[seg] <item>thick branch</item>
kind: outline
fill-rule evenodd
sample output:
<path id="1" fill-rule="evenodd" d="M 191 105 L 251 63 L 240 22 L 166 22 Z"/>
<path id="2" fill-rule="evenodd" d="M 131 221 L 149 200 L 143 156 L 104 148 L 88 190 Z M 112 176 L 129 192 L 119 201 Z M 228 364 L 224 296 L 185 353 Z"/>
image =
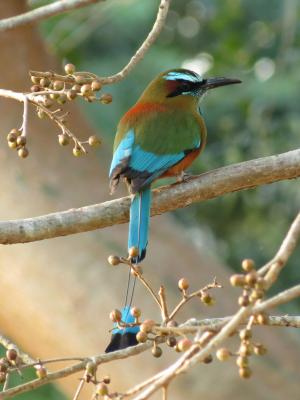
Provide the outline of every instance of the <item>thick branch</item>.
<path id="1" fill-rule="evenodd" d="M 60 0 L 50 4 L 46 5 L 19 15 L 4 19 L 0 20 L 0 32 L 6 31 L 14 28 L 20 26 L 37 21 L 69 11 L 79 8 L 84 7 L 90 4 L 105 0 Z"/>
<path id="2" fill-rule="evenodd" d="M 225 194 L 283 180 L 296 178 L 300 176 L 300 148 L 289 152 L 244 162 L 217 169 L 192 178 L 186 182 L 162 187 L 154 190 L 153 203 L 151 212 L 152 216 L 179 208 L 185 207 L 195 202 L 216 198 Z M 129 213 L 130 197 L 125 197 L 103 203 L 27 219 L 0 222 L 0 244 L 24 243 L 89 231 L 127 222 Z"/>

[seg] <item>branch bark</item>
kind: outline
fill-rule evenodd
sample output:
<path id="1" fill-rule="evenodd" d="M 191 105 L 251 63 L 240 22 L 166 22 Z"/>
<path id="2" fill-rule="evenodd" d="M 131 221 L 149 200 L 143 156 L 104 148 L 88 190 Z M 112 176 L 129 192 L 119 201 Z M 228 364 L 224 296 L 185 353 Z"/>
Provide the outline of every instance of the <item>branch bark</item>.
<path id="1" fill-rule="evenodd" d="M 161 187 L 153 191 L 153 201 L 151 213 L 152 216 L 187 206 L 195 202 L 211 199 L 233 192 L 248 189 L 278 181 L 300 177 L 300 148 L 289 152 L 239 163 L 224 167 L 193 177 L 185 182 Z M 125 197 L 107 202 L 31 218 L 0 222 L 0 244 L 25 243 L 83 232 L 89 231 L 127 222 L 129 215 L 130 197 Z"/>
<path id="2" fill-rule="evenodd" d="M 60 0 L 50 4 L 46 5 L 19 15 L 4 19 L 0 20 L 0 32 L 2 32 L 37 21 L 69 11 L 79 8 L 84 7 L 90 4 L 105 0 Z"/>

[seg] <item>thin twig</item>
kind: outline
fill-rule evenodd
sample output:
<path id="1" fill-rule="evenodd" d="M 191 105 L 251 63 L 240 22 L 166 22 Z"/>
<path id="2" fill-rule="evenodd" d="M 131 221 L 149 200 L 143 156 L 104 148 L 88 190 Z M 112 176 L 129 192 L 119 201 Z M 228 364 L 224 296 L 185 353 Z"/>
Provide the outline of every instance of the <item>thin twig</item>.
<path id="1" fill-rule="evenodd" d="M 80 382 L 74 395 L 73 400 L 78 400 L 80 393 L 85 383 L 85 380 L 84 379 L 80 379 Z"/>
<path id="2" fill-rule="evenodd" d="M 262 276 L 266 274 L 266 279 L 270 279 L 270 273 L 272 277 L 272 279 L 275 278 L 275 274 L 279 274 L 282 262 L 282 258 L 287 251 L 290 253 L 293 252 L 295 246 L 300 234 L 300 211 L 290 228 L 288 234 L 296 237 L 292 240 L 289 239 L 288 236 L 286 238 L 281 245 L 278 251 L 272 260 L 259 269 L 258 273 Z M 273 272 L 268 273 L 272 266 Z M 288 249 L 285 247 L 288 246 Z"/>
<path id="3" fill-rule="evenodd" d="M 162 400 L 167 400 L 167 395 L 168 385 L 164 385 L 162 388 Z"/>
<path id="4" fill-rule="evenodd" d="M 287 260 L 293 252 L 300 237 L 300 211 L 299 213 L 293 222 L 286 236 L 277 253 L 271 262 L 270 267 L 266 273 L 265 278 L 267 284 L 266 288 L 270 287 L 276 280 L 281 270 L 284 266 L 286 264 Z"/>
<path id="5" fill-rule="evenodd" d="M 22 136 L 27 136 L 28 116 L 28 103 L 31 103 L 35 107 L 42 110 L 46 114 L 48 118 L 56 124 L 62 132 L 70 137 L 73 141 L 75 145 L 79 147 L 84 154 L 88 153 L 82 144 L 82 143 L 66 126 L 62 121 L 62 116 L 58 116 L 57 114 L 60 110 L 51 111 L 38 100 L 44 96 L 44 95 L 52 93 L 56 94 L 63 93 L 60 91 L 45 91 L 37 93 L 28 93 L 14 92 L 10 90 L 0 89 L 0 97 L 9 98 L 16 100 L 23 103 L 24 108 L 23 115 L 23 120 L 21 128 L 23 129 Z"/>
<path id="6" fill-rule="evenodd" d="M 161 306 L 159 298 L 157 296 L 152 288 L 149 284 L 144 278 L 142 274 L 136 267 L 136 265 L 131 262 L 130 259 L 127 259 L 122 257 L 121 259 L 120 257 L 121 262 L 129 266 L 134 272 L 136 276 L 139 280 L 145 287 L 151 295 L 161 310 Z"/>
<path id="7" fill-rule="evenodd" d="M 95 78 L 100 81 L 102 85 L 116 83 L 124 79 L 144 57 L 146 53 L 152 45 L 156 40 L 161 32 L 164 26 L 171 0 L 161 0 L 158 10 L 156 18 L 151 30 L 139 48 L 122 70 L 115 74 L 111 76 L 105 77 L 98 77 L 95 75 L 89 78 L 88 74 L 82 82 L 85 83 L 91 83 Z M 50 72 L 30 71 L 31 75 L 40 78 L 44 77 L 66 82 L 71 83 L 75 83 L 75 78 L 71 76 L 64 76 Z"/>
<path id="8" fill-rule="evenodd" d="M 0 20 L 0 32 L 2 32 L 15 28 L 19 26 L 23 26 L 27 24 L 54 16 L 69 11 L 79 8 L 84 7 L 90 4 L 105 0 L 60 0 L 50 4 L 46 5 L 19 15 L 4 19 Z"/>
<path id="9" fill-rule="evenodd" d="M 222 288 L 222 285 L 218 284 L 215 278 L 213 282 L 214 283 L 209 284 L 198 290 L 190 294 L 184 293 L 182 298 L 181 300 L 174 309 L 169 316 L 169 318 L 170 320 L 174 318 L 174 317 L 178 312 L 186 303 L 192 299 L 192 298 L 201 296 L 202 293 L 214 288 Z"/>
<path id="10" fill-rule="evenodd" d="M 2 391 L 6 391 L 9 387 L 10 374 L 9 371 L 6 375 L 5 381 L 3 385 Z"/>
<path id="11" fill-rule="evenodd" d="M 165 288 L 164 286 L 160 286 L 159 293 L 158 291 L 160 300 L 162 317 L 163 322 L 167 322 L 169 320 L 169 316 L 168 313 L 166 297 Z"/>

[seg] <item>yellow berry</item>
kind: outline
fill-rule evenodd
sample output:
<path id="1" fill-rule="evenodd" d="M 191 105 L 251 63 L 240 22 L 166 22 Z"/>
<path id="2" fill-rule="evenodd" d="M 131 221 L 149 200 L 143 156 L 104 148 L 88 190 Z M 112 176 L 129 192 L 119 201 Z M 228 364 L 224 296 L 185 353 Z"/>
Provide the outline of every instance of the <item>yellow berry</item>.
<path id="1" fill-rule="evenodd" d="M 213 358 L 211 354 L 207 356 L 203 359 L 203 363 L 208 364 L 212 362 L 213 360 Z"/>
<path id="2" fill-rule="evenodd" d="M 32 92 L 39 92 L 40 90 L 40 86 L 38 85 L 33 85 L 33 87 L 32 85 L 30 89 L 31 91 Z"/>
<path id="3" fill-rule="evenodd" d="M 76 84 L 81 85 L 83 85 L 85 81 L 85 78 L 84 77 L 80 75 L 76 75 L 75 80 Z"/>
<path id="4" fill-rule="evenodd" d="M 230 277 L 230 282 L 232 286 L 237 287 L 239 286 L 240 287 L 244 286 L 245 282 L 245 278 L 244 275 L 239 274 L 235 274 Z"/>
<path id="5" fill-rule="evenodd" d="M 111 94 L 105 93 L 106 94 L 102 94 L 100 97 L 100 99 L 99 99 L 102 104 L 107 104 L 111 103 L 113 99 Z"/>
<path id="6" fill-rule="evenodd" d="M 64 83 L 61 81 L 57 81 L 59 80 L 55 81 L 54 81 L 53 85 L 53 89 L 58 91 L 63 89 L 64 87 Z"/>
<path id="7" fill-rule="evenodd" d="M 67 97 L 69 101 L 70 99 L 70 101 L 75 99 L 77 96 L 77 91 L 71 89 L 67 91 Z"/>
<path id="8" fill-rule="evenodd" d="M 248 367 L 249 363 L 249 361 L 247 357 L 242 356 L 238 356 L 236 360 L 236 363 L 238 367 L 243 368 Z"/>
<path id="9" fill-rule="evenodd" d="M 249 296 L 247 295 L 242 295 L 244 296 L 240 296 L 238 299 L 238 304 L 242 307 L 247 307 L 250 303 Z"/>
<path id="10" fill-rule="evenodd" d="M 16 141 L 14 142 L 8 142 L 8 144 L 9 148 L 13 149 L 17 148 L 17 144 Z"/>
<path id="11" fill-rule="evenodd" d="M 245 282 L 248 286 L 252 287 L 256 284 L 258 276 L 257 275 L 256 271 L 252 271 L 248 273 L 247 274 L 245 277 Z"/>
<path id="12" fill-rule="evenodd" d="M 248 367 L 244 367 L 239 369 L 239 374 L 241 378 L 247 379 L 251 377 L 252 373 L 251 369 Z"/>
<path id="13" fill-rule="evenodd" d="M 47 371 L 45 367 L 41 365 L 37 365 L 36 367 L 35 365 L 36 374 L 39 379 L 43 379 L 43 378 L 47 377 Z"/>
<path id="14" fill-rule="evenodd" d="M 175 347 L 177 343 L 177 341 L 175 337 L 174 336 L 170 336 L 167 340 L 167 342 L 166 342 L 169 347 Z"/>
<path id="15" fill-rule="evenodd" d="M 29 153 L 28 149 L 25 147 L 23 147 L 18 150 L 18 155 L 20 158 L 24 158 L 28 157 Z"/>
<path id="16" fill-rule="evenodd" d="M 72 151 L 74 156 L 77 157 L 81 156 L 83 154 L 81 149 L 77 146 L 75 146 Z"/>
<path id="17" fill-rule="evenodd" d="M 96 388 L 96 393 L 101 396 L 104 396 L 108 394 L 108 388 L 105 383 L 99 383 Z"/>
<path id="18" fill-rule="evenodd" d="M 143 343 L 147 341 L 147 337 L 148 338 L 146 333 L 141 331 L 139 331 L 136 336 L 136 338 L 139 343 Z"/>
<path id="19" fill-rule="evenodd" d="M 91 95 L 92 89 L 91 91 L 91 86 L 89 84 L 85 84 L 81 87 L 81 91 L 80 89 L 81 93 L 85 96 L 87 96 Z"/>
<path id="20" fill-rule="evenodd" d="M 151 351 L 153 356 L 157 358 L 161 357 L 162 353 L 162 349 L 158 346 L 154 346 Z"/>
<path id="21" fill-rule="evenodd" d="M 72 86 L 71 90 L 75 92 L 80 92 L 81 86 L 78 84 L 76 84 Z"/>
<path id="22" fill-rule="evenodd" d="M 59 134 L 58 137 L 59 144 L 62 146 L 65 146 L 69 144 L 69 138 L 67 134 Z"/>
<path id="23" fill-rule="evenodd" d="M 18 136 L 15 132 L 11 131 L 7 136 L 7 141 L 10 142 L 16 142 Z"/>
<path id="24" fill-rule="evenodd" d="M 151 320 L 145 320 L 140 326 L 140 331 L 145 333 L 149 333 L 152 329 L 154 325 L 155 327 L 155 321 Z"/>
<path id="25" fill-rule="evenodd" d="M 51 83 L 49 79 L 47 78 L 41 78 L 40 83 L 41 86 L 44 87 L 48 87 L 50 84 Z"/>
<path id="26" fill-rule="evenodd" d="M 95 147 L 101 144 L 101 140 L 95 135 L 91 136 L 90 136 L 88 140 L 89 145 L 93 147 Z"/>
<path id="27" fill-rule="evenodd" d="M 226 348 L 222 348 L 218 349 L 216 353 L 216 357 L 221 361 L 225 361 L 229 359 L 231 355 L 231 352 Z"/>
<path id="28" fill-rule="evenodd" d="M 110 265 L 115 266 L 120 264 L 120 257 L 119 257 L 115 255 L 111 255 L 108 257 L 108 261 Z"/>
<path id="29" fill-rule="evenodd" d="M 205 304 L 209 306 L 211 306 L 215 304 L 215 300 L 208 292 L 204 292 L 201 296 L 201 301 Z"/>
<path id="30" fill-rule="evenodd" d="M 31 79 L 32 83 L 37 84 L 39 84 L 40 80 L 40 78 L 33 76 L 31 76 Z"/>
<path id="31" fill-rule="evenodd" d="M 252 353 L 252 347 L 249 343 L 245 343 L 243 342 L 240 347 L 239 352 L 239 354 L 243 357 L 247 357 L 251 355 Z"/>
<path id="32" fill-rule="evenodd" d="M 122 318 L 122 314 L 120 310 L 116 309 L 114 309 L 114 310 L 110 312 L 109 316 L 112 322 L 120 322 Z"/>
<path id="33" fill-rule="evenodd" d="M 180 352 L 184 352 L 188 350 L 192 345 L 193 343 L 190 339 L 186 338 L 179 340 L 177 344 L 178 348 L 178 349 Z"/>
<path id="34" fill-rule="evenodd" d="M 73 64 L 69 63 L 67 64 L 66 64 L 64 68 L 66 73 L 66 74 L 70 75 L 74 74 L 75 70 L 75 66 Z"/>
<path id="35" fill-rule="evenodd" d="M 185 278 L 181 278 L 178 282 L 178 286 L 179 290 L 184 291 L 186 291 L 189 287 L 189 281 Z"/>
<path id="36" fill-rule="evenodd" d="M 141 315 L 141 311 L 140 309 L 136 307 L 132 307 L 130 311 L 130 314 L 135 318 L 139 318 Z"/>
<path id="37" fill-rule="evenodd" d="M 17 145 L 20 146 L 24 146 L 26 143 L 26 137 L 24 136 L 18 136 L 17 141 Z"/>
<path id="38" fill-rule="evenodd" d="M 253 260 L 251 259 L 244 259 L 242 262 L 242 267 L 245 272 L 249 272 L 251 271 L 255 268 L 255 264 Z"/>
<path id="39" fill-rule="evenodd" d="M 95 80 L 93 81 L 92 82 L 91 87 L 92 91 L 99 91 L 102 87 L 102 86 L 100 82 L 96 80 Z"/>
<path id="40" fill-rule="evenodd" d="M 66 103 L 67 99 L 67 98 L 66 94 L 62 93 L 62 95 L 61 93 L 57 99 L 57 103 L 61 104 L 62 105 Z"/>
<path id="41" fill-rule="evenodd" d="M 17 359 L 18 355 L 18 353 L 16 349 L 12 348 L 6 351 L 6 358 L 10 361 L 15 361 Z"/>
<path id="42" fill-rule="evenodd" d="M 240 331 L 239 335 L 241 340 L 247 340 L 251 339 L 252 335 L 252 333 L 250 329 L 244 329 Z"/>
<path id="43" fill-rule="evenodd" d="M 137 256 L 139 255 L 139 251 L 137 247 L 131 247 L 130 249 L 129 247 L 128 254 L 130 258 L 138 257 Z"/>

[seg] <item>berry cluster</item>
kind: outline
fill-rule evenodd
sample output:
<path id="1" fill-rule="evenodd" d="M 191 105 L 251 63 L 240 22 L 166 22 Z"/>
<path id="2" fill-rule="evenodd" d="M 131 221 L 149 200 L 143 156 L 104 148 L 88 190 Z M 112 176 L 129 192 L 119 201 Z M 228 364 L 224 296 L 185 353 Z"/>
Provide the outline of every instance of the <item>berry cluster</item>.
<path id="1" fill-rule="evenodd" d="M 265 294 L 266 282 L 264 278 L 260 276 L 255 269 L 255 264 L 253 260 L 249 259 L 245 259 L 242 263 L 242 269 L 244 270 L 244 274 L 236 274 L 231 276 L 230 281 L 231 285 L 235 287 L 243 287 L 243 293 L 238 300 L 238 304 L 242 307 L 246 307 L 251 304 L 255 303 L 263 298 Z"/>
<path id="2" fill-rule="evenodd" d="M 29 152 L 27 148 L 25 147 L 26 145 L 26 137 L 22 132 L 22 130 L 19 130 L 15 128 L 13 128 L 9 133 L 7 136 L 7 140 L 9 148 L 17 150 L 18 156 L 21 158 L 25 158 L 28 156 Z"/>
<path id="3" fill-rule="evenodd" d="M 8 372 L 9 373 L 9 368 L 15 368 L 22 364 L 22 361 L 19 356 L 18 351 L 14 348 L 10 348 L 6 351 L 6 355 L 0 359 L 0 383 L 2 384 L 6 381 Z"/>
<path id="4" fill-rule="evenodd" d="M 48 72 L 44 73 L 37 73 L 31 72 L 31 80 L 33 84 L 31 87 L 31 93 L 26 93 L 22 94 L 22 100 L 24 104 L 23 124 L 20 129 L 15 128 L 10 131 L 7 137 L 8 145 L 11 149 L 16 149 L 19 157 L 26 158 L 29 154 L 26 144 L 27 123 L 28 117 L 27 105 L 31 104 L 36 108 L 37 116 L 41 119 L 46 117 L 53 121 L 59 128 L 61 132 L 58 136 L 58 141 L 61 146 L 66 146 L 73 140 L 73 155 L 77 157 L 87 153 L 85 146 L 86 144 L 92 147 L 98 146 L 101 142 L 99 138 L 95 135 L 91 136 L 85 141 L 79 140 L 70 130 L 67 126 L 68 118 L 69 113 L 63 110 L 62 106 L 78 97 L 80 97 L 89 102 L 99 102 L 103 104 L 108 104 L 112 102 L 112 97 L 109 93 L 104 93 L 99 96 L 96 95 L 102 88 L 100 81 L 93 77 L 93 74 L 85 72 L 76 72 L 74 64 L 66 64 L 65 69 L 66 75 L 59 75 Z"/>

